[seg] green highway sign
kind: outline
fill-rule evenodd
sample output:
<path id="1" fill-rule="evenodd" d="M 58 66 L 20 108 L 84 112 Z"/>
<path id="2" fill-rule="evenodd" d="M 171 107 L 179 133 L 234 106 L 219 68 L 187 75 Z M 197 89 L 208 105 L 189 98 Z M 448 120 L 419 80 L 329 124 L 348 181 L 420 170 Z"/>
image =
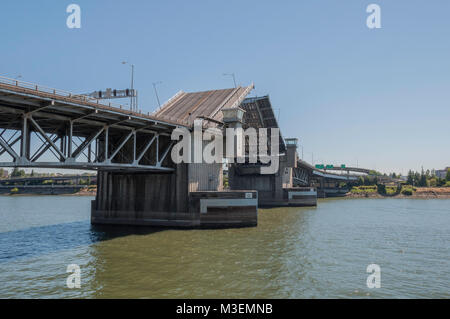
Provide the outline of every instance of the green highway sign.
<path id="1" fill-rule="evenodd" d="M 334 169 L 335 167 L 335 166 L 330 164 L 326 165 L 322 164 L 317 164 L 316 163 L 315 168 L 320 169 Z M 343 164 L 339 166 L 341 167 L 339 168 L 345 169 L 347 165 Z"/>

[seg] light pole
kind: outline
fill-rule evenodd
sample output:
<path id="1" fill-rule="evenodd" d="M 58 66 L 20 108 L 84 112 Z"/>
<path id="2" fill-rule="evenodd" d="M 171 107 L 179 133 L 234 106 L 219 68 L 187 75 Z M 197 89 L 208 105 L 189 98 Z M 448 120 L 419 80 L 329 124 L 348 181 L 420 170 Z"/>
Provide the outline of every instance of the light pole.
<path id="1" fill-rule="evenodd" d="M 302 156 L 301 158 L 303 161 L 304 157 L 304 150 L 303 145 L 299 145 L 301 148 Z"/>
<path id="2" fill-rule="evenodd" d="M 161 107 L 160 101 L 159 98 L 157 91 L 157 90 L 156 86 L 163 83 L 161 82 L 163 81 L 160 81 L 152 83 L 155 93 L 155 94 L 159 107 Z"/>
<path id="3" fill-rule="evenodd" d="M 314 153 L 312 152 L 306 152 L 307 156 L 309 154 L 311 154 L 311 165 L 315 166 L 314 165 Z"/>
<path id="4" fill-rule="evenodd" d="M 122 64 L 126 64 L 130 65 L 131 69 L 131 91 L 130 104 L 130 108 L 133 112 L 134 111 L 137 109 L 137 105 L 135 105 L 134 100 L 134 64 L 130 64 L 129 62 L 125 61 L 123 61 Z"/>
<path id="5" fill-rule="evenodd" d="M 235 77 L 235 73 L 224 73 L 223 76 L 231 76 L 233 79 L 235 89 L 237 87 Z"/>

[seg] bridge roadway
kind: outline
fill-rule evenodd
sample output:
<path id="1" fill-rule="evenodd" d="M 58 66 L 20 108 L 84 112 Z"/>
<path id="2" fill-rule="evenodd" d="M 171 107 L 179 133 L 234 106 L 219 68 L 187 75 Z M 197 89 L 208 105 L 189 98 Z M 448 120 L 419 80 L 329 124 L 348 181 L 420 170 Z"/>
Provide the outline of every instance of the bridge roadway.
<path id="1" fill-rule="evenodd" d="M 340 171 L 353 172 L 360 173 L 369 174 L 374 171 L 372 170 L 363 168 L 351 167 L 344 167 L 346 168 L 338 167 L 334 167 L 331 169 L 326 169 L 326 171 Z"/>
<path id="2" fill-rule="evenodd" d="M 326 178 L 331 180 L 342 181 L 355 181 L 359 178 L 358 177 L 357 175 L 343 174 L 339 174 L 330 172 L 327 170 L 323 170 L 315 168 L 314 166 L 300 159 L 298 161 L 298 167 L 306 170 L 309 171 L 311 176 L 316 177 L 321 177 Z"/>
<path id="3" fill-rule="evenodd" d="M 162 120 L 154 116 L 126 110 L 121 106 L 116 107 L 84 95 L 79 95 L 26 82 L 0 77 L 0 167 L 31 167 L 86 169 L 113 169 L 167 171 L 174 171 L 167 156 L 172 145 L 169 134 L 177 127 L 187 127 L 188 123 L 174 119 L 166 118 Z M 4 160 L 8 154 L 10 160 Z"/>

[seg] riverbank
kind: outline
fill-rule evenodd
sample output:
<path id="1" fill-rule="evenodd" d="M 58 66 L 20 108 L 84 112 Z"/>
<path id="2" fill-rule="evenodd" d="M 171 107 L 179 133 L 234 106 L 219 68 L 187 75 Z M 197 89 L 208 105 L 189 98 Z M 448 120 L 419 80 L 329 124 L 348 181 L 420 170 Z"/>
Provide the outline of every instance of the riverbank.
<path id="1" fill-rule="evenodd" d="M 18 186 L 16 191 L 0 192 L 0 196 L 15 196 L 13 197 L 22 196 L 96 196 L 97 190 L 96 186 L 92 186 L 86 187 L 79 189 L 71 187 L 62 188 L 46 187 L 36 188 L 22 187 Z"/>
<path id="2" fill-rule="evenodd" d="M 428 199 L 450 199 L 450 187 L 416 187 L 413 192 L 409 195 L 403 194 L 402 193 L 398 194 L 387 194 L 383 195 L 375 191 L 369 191 L 358 193 L 354 192 L 350 192 L 346 194 L 346 198 L 405 198 Z"/>

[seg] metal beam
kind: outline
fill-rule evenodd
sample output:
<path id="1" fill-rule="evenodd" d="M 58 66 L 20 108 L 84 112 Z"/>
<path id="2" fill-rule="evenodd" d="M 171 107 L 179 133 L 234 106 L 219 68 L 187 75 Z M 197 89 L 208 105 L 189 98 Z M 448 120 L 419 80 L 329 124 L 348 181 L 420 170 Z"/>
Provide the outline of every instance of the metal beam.
<path id="1" fill-rule="evenodd" d="M 21 136 L 19 136 L 11 143 L 8 142 L 10 141 L 6 142 L 10 145 L 11 149 L 17 142 L 21 140 Z M 6 149 L 4 149 L 0 151 L 0 156 L 4 154 L 6 151 Z"/>
<path id="2" fill-rule="evenodd" d="M 54 149 L 61 157 L 62 159 L 66 160 L 67 158 L 63 153 L 53 142 L 47 135 L 44 131 L 34 119 L 30 116 L 29 118 L 34 127 L 38 130 L 41 135 Z"/>
<path id="3" fill-rule="evenodd" d="M 0 136 L 0 144 L 5 150 L 7 152 L 17 161 L 19 160 L 19 156 L 6 142 L 3 138 L 3 137 Z"/>
<path id="4" fill-rule="evenodd" d="M 68 155 L 71 157 L 75 159 L 79 157 L 80 154 L 84 151 L 87 146 L 91 144 L 94 140 L 98 138 L 98 137 L 105 129 L 104 127 L 97 132 L 93 134 L 89 137 L 85 139 L 85 140 L 75 151 L 72 155 Z"/>
<path id="5" fill-rule="evenodd" d="M 155 135 L 146 145 L 140 154 L 140 155 L 137 156 L 136 161 L 138 164 L 142 158 L 158 136 L 159 135 Z"/>
<path id="6" fill-rule="evenodd" d="M 34 162 L 38 160 L 44 153 L 50 149 L 51 146 L 52 145 L 47 142 L 46 142 L 39 147 L 39 148 L 31 158 L 31 162 Z M 54 143 L 56 143 L 59 138 L 58 136 L 52 138 Z M 55 156 L 57 155 L 53 153 Z"/>
<path id="7" fill-rule="evenodd" d="M 113 153 L 108 159 L 110 160 L 114 159 L 114 158 L 123 147 L 128 141 L 131 137 L 131 136 L 135 135 L 135 131 L 131 131 L 127 136 L 123 137 L 119 145 Z"/>
<path id="8" fill-rule="evenodd" d="M 164 161 L 172 147 L 174 143 L 174 141 L 171 141 L 168 146 L 167 148 L 161 157 L 161 159 L 157 162 L 157 166 L 160 167 L 163 161 Z"/>
<path id="9" fill-rule="evenodd" d="M 32 114 L 33 114 L 40 111 L 45 109 L 47 108 L 55 105 L 55 101 L 52 100 L 50 103 L 50 104 L 40 107 L 25 114 L 29 115 Z"/>

